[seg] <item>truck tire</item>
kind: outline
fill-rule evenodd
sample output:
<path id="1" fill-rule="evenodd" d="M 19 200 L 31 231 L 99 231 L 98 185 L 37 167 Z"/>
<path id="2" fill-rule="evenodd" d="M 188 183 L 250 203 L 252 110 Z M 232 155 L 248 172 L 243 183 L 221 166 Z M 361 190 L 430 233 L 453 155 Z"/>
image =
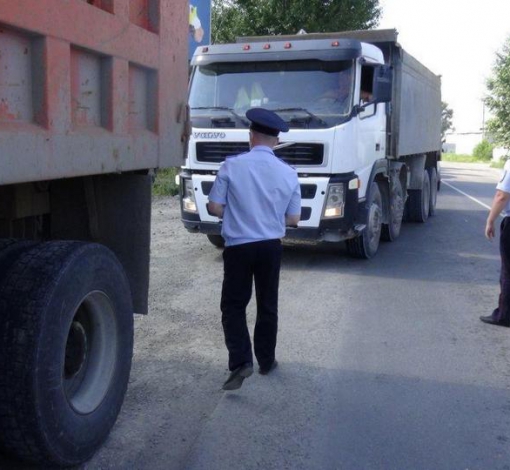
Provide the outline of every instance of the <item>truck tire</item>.
<path id="1" fill-rule="evenodd" d="M 407 203 L 408 205 L 408 219 L 411 221 L 423 223 L 428 219 L 430 208 L 430 180 L 428 171 L 423 171 L 422 189 L 418 190 L 409 190 L 409 195 Z"/>
<path id="2" fill-rule="evenodd" d="M 99 244 L 63 241 L 42 243 L 23 253 L 12 267 L 0 288 L 0 439 L 2 447 L 19 458 L 45 465 L 72 466 L 88 460 L 105 440 L 119 413 L 127 387 L 131 364 L 133 341 L 133 311 L 129 283 L 122 266 L 110 250 Z"/>
<path id="3" fill-rule="evenodd" d="M 374 182 L 371 184 L 367 204 L 367 214 L 366 227 L 358 237 L 346 241 L 346 245 L 349 255 L 355 258 L 366 259 L 372 258 L 378 250 L 382 226 L 382 199 L 380 190 L 378 184 Z"/>
<path id="4" fill-rule="evenodd" d="M 436 208 L 438 188 L 438 177 L 436 168 L 432 167 L 428 169 L 430 184 L 430 197 L 429 212 L 429 216 L 434 216 L 436 212 Z"/>
<path id="5" fill-rule="evenodd" d="M 220 235 L 209 235 L 211 234 L 207 235 L 208 240 L 215 246 L 218 248 L 224 248 L 225 244 L 225 242 L 222 236 Z"/>
<path id="6" fill-rule="evenodd" d="M 381 239 L 385 241 L 394 241 L 400 234 L 404 211 L 404 198 L 402 185 L 400 179 L 396 178 L 391 184 L 388 207 L 389 207 L 388 220 L 388 224 L 383 224 L 382 226 Z"/>
<path id="7" fill-rule="evenodd" d="M 30 241 L 24 241 L 16 239 L 0 239 L 0 286 L 2 285 L 2 281 L 6 276 L 10 268 L 22 253 L 32 247 L 35 246 L 36 242 Z"/>

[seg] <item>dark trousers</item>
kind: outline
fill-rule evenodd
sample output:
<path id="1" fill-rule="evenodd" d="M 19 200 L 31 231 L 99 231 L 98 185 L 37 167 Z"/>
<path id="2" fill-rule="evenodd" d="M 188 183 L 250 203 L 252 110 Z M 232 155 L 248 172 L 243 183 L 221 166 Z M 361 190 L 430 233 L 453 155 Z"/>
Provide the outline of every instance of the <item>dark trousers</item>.
<path id="1" fill-rule="evenodd" d="M 501 223 L 500 232 L 500 251 L 501 259 L 500 292 L 498 306 L 493 313 L 493 318 L 498 321 L 504 323 L 510 323 L 510 217 L 505 217 Z"/>
<path id="2" fill-rule="evenodd" d="M 249 243 L 225 248 L 223 253 L 224 267 L 224 276 L 221 301 L 222 321 L 226 344 L 229 354 L 229 370 L 234 370 L 245 362 L 253 362 L 251 342 L 246 319 L 246 308 L 251 298 L 253 279 L 255 283 L 257 308 L 257 315 L 254 336 L 254 345 L 255 355 L 260 366 L 265 367 L 271 365 L 275 358 L 275 352 L 278 324 L 278 290 L 282 248 L 280 240 L 269 240 L 259 242 Z"/>

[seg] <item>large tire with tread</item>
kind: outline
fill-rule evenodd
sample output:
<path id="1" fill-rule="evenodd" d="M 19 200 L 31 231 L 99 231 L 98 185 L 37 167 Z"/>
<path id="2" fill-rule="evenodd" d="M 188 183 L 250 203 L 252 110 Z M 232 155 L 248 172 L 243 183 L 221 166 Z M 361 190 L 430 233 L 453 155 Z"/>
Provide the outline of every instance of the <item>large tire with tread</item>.
<path id="1" fill-rule="evenodd" d="M 381 235 L 381 239 L 385 241 L 394 241 L 400 234 L 404 212 L 404 197 L 402 185 L 399 178 L 395 178 L 391 185 L 389 192 L 388 213 L 388 224 L 383 224 Z"/>
<path id="2" fill-rule="evenodd" d="M 208 234 L 207 237 L 210 242 L 215 246 L 218 248 L 222 248 L 225 246 L 225 242 L 222 236 L 220 235 L 214 235 Z"/>
<path id="3" fill-rule="evenodd" d="M 9 270 L 23 252 L 36 245 L 37 242 L 14 239 L 0 239 L 0 286 L 2 285 L 2 281 L 7 275 Z"/>
<path id="4" fill-rule="evenodd" d="M 422 188 L 418 190 L 409 190 L 409 195 L 407 203 L 408 215 L 408 219 L 411 221 L 424 223 L 428 219 L 430 208 L 430 180 L 428 171 L 423 170 Z"/>
<path id="5" fill-rule="evenodd" d="M 346 241 L 346 245 L 349 255 L 355 258 L 368 259 L 372 258 L 378 250 L 382 227 L 382 199 L 380 190 L 377 183 L 373 182 L 370 187 L 367 204 L 367 216 L 366 227 L 358 237 Z"/>
<path id="6" fill-rule="evenodd" d="M 435 167 L 428 168 L 430 183 L 430 197 L 429 212 L 429 216 L 434 216 L 436 212 L 436 208 L 438 188 L 438 176 L 437 171 Z"/>
<path id="7" fill-rule="evenodd" d="M 133 342 L 133 312 L 129 282 L 120 263 L 110 250 L 99 244 L 63 241 L 42 243 L 21 254 L 0 287 L 0 439 L 2 447 L 19 458 L 45 465 L 71 466 L 79 464 L 89 459 L 105 440 L 119 413 L 127 387 L 131 365 Z"/>

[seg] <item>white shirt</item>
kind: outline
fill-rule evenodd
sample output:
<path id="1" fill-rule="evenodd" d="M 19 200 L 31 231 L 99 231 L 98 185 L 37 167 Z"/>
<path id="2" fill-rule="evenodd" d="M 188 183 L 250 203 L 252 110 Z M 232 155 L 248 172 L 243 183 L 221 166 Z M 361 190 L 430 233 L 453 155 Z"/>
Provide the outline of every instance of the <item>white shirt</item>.
<path id="1" fill-rule="evenodd" d="M 265 240 L 282 238 L 285 234 L 285 215 L 299 215 L 301 211 L 300 187 L 296 171 L 275 156 L 271 148 L 264 146 L 255 146 L 250 152 L 233 157 L 228 157 L 222 165 L 218 173 L 214 184 L 209 196 L 210 201 L 225 205 L 223 218 L 222 233 L 226 246 L 230 246 Z"/>
<path id="2" fill-rule="evenodd" d="M 496 187 L 499 190 L 510 194 L 510 160 L 507 160 L 504 166 L 502 175 L 500 180 Z M 510 216 L 510 200 L 501 213 L 505 217 Z"/>

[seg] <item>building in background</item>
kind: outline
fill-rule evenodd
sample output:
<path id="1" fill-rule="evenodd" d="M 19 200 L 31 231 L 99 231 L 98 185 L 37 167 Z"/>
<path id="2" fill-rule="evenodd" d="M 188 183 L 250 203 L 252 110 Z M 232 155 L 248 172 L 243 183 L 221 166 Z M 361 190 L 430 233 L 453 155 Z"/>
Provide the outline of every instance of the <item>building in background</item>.
<path id="1" fill-rule="evenodd" d="M 445 141 L 443 144 L 443 149 L 451 149 L 447 151 L 445 150 L 442 150 L 448 153 L 465 154 L 472 155 L 474 148 L 483 140 L 484 136 L 482 131 L 476 131 L 474 132 L 458 132 L 446 133 L 445 137 Z M 453 147 L 453 151 L 451 150 Z"/>

